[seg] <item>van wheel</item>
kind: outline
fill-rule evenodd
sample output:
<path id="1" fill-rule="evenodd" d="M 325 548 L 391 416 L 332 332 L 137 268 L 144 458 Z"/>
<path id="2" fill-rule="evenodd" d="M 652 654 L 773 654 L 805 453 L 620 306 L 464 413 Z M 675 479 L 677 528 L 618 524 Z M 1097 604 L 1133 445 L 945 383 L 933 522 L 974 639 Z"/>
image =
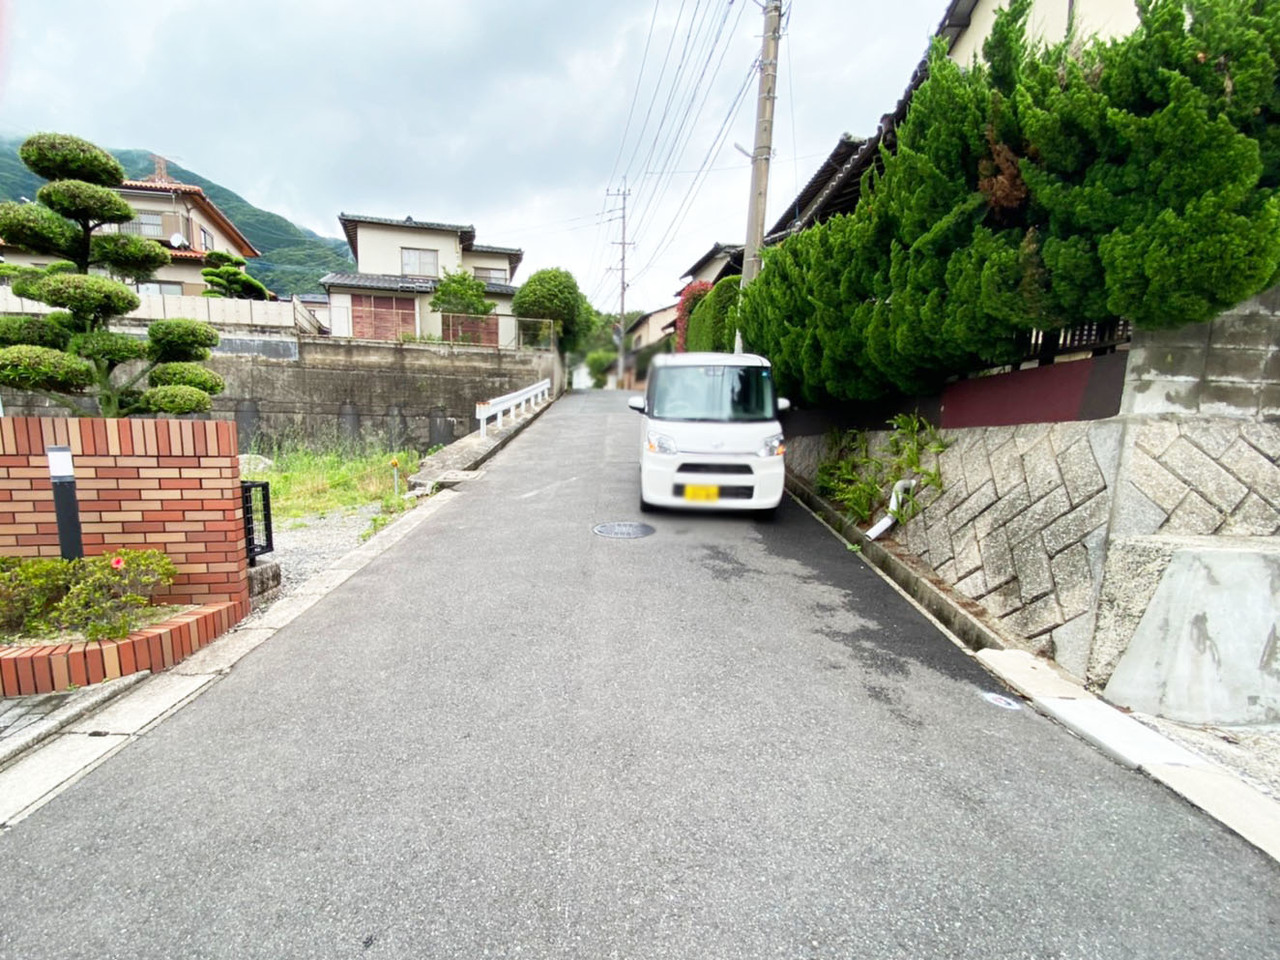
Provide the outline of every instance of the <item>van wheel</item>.
<path id="1" fill-rule="evenodd" d="M 643 494 L 641 494 L 639 498 L 639 508 L 641 513 L 646 513 L 646 514 L 654 512 L 655 508 L 654 506 L 644 499 Z"/>
<path id="2" fill-rule="evenodd" d="M 756 511 L 756 518 L 759 522 L 770 523 L 776 520 L 779 510 L 780 504 L 773 507 L 763 509 Z"/>

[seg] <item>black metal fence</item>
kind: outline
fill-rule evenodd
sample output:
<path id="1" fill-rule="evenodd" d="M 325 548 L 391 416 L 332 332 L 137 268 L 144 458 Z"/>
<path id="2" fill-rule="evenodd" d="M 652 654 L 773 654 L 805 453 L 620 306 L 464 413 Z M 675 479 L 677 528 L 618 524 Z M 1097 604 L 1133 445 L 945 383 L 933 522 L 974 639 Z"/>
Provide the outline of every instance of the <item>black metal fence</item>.
<path id="1" fill-rule="evenodd" d="M 1042 365 L 1052 364 L 1059 355 L 1089 353 L 1093 356 L 1099 356 L 1114 352 L 1118 345 L 1129 342 L 1131 338 L 1131 323 L 1125 319 L 1102 323 L 1088 323 L 1058 330 L 1045 331 L 1033 330 L 1021 337 L 1019 345 L 1022 361 L 1038 361 Z"/>
<path id="2" fill-rule="evenodd" d="M 269 484 L 265 481 L 242 481 L 242 498 L 248 560 L 250 566 L 254 565 L 258 556 L 272 552 L 273 548 L 273 536 Z"/>

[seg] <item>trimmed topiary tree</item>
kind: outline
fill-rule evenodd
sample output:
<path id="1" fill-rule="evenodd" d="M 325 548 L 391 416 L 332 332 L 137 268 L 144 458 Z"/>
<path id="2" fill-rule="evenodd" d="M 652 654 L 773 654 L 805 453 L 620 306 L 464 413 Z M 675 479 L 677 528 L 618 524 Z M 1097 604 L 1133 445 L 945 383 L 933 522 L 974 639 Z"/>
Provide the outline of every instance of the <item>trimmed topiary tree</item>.
<path id="1" fill-rule="evenodd" d="M 548 268 L 533 273 L 513 296 L 512 312 L 517 318 L 550 320 L 555 322 L 561 354 L 575 351 L 591 332 L 595 321 L 595 315 L 572 274 L 560 268 Z"/>
<path id="2" fill-rule="evenodd" d="M 219 251 L 210 251 L 205 258 L 205 266 L 200 273 L 209 286 L 202 294 L 207 297 L 236 299 L 263 300 L 268 299 L 268 291 L 264 285 L 244 271 L 246 260 L 236 255 Z"/>
<path id="3" fill-rule="evenodd" d="M 44 316 L 0 317 L 0 385 L 40 395 L 78 415 L 121 417 L 144 412 L 179 414 L 209 411 L 212 397 L 224 388 L 220 376 L 198 365 L 218 342 L 218 333 L 208 324 L 182 318 L 152 323 L 146 340 L 111 331 L 111 320 L 136 310 L 141 302 L 135 292 L 118 280 L 88 273 L 93 267 L 134 282 L 146 280 L 171 258 L 157 242 L 126 234 L 97 234 L 100 227 L 132 221 L 135 212 L 113 189 L 124 180 L 124 170 L 111 155 L 81 138 L 57 134 L 35 134 L 18 151 L 27 168 L 50 181 L 37 192 L 38 203 L 0 203 L 0 233 L 11 246 L 59 259 L 46 269 L 12 266 L 1 267 L 18 296 L 60 308 Z M 137 386 L 149 378 L 149 390 Z"/>

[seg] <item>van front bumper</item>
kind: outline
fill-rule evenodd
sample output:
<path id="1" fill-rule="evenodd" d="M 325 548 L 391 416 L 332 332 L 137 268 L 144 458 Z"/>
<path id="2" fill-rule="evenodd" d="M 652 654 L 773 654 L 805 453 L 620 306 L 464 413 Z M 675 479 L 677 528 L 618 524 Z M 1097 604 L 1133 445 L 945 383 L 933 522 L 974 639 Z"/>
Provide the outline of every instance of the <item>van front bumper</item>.
<path id="1" fill-rule="evenodd" d="M 667 455 L 643 451 L 641 457 L 641 496 L 646 503 L 657 507 L 732 510 L 761 510 L 776 508 L 782 499 L 785 483 L 784 456 L 771 457 L 681 454 Z"/>

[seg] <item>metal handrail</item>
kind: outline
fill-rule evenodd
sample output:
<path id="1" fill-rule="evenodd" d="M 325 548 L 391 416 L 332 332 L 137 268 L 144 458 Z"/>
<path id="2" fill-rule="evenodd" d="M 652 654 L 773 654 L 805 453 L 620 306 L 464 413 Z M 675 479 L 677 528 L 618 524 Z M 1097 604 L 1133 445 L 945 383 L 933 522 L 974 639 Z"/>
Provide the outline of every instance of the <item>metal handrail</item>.
<path id="1" fill-rule="evenodd" d="M 512 410 L 513 420 L 531 403 L 535 405 L 542 402 L 549 396 L 551 388 L 551 379 L 545 379 L 526 388 L 487 401 L 477 402 L 475 410 L 475 415 L 480 425 L 480 436 L 485 439 L 488 417 L 496 416 L 496 428 L 501 429 L 503 425 L 503 414 Z"/>

